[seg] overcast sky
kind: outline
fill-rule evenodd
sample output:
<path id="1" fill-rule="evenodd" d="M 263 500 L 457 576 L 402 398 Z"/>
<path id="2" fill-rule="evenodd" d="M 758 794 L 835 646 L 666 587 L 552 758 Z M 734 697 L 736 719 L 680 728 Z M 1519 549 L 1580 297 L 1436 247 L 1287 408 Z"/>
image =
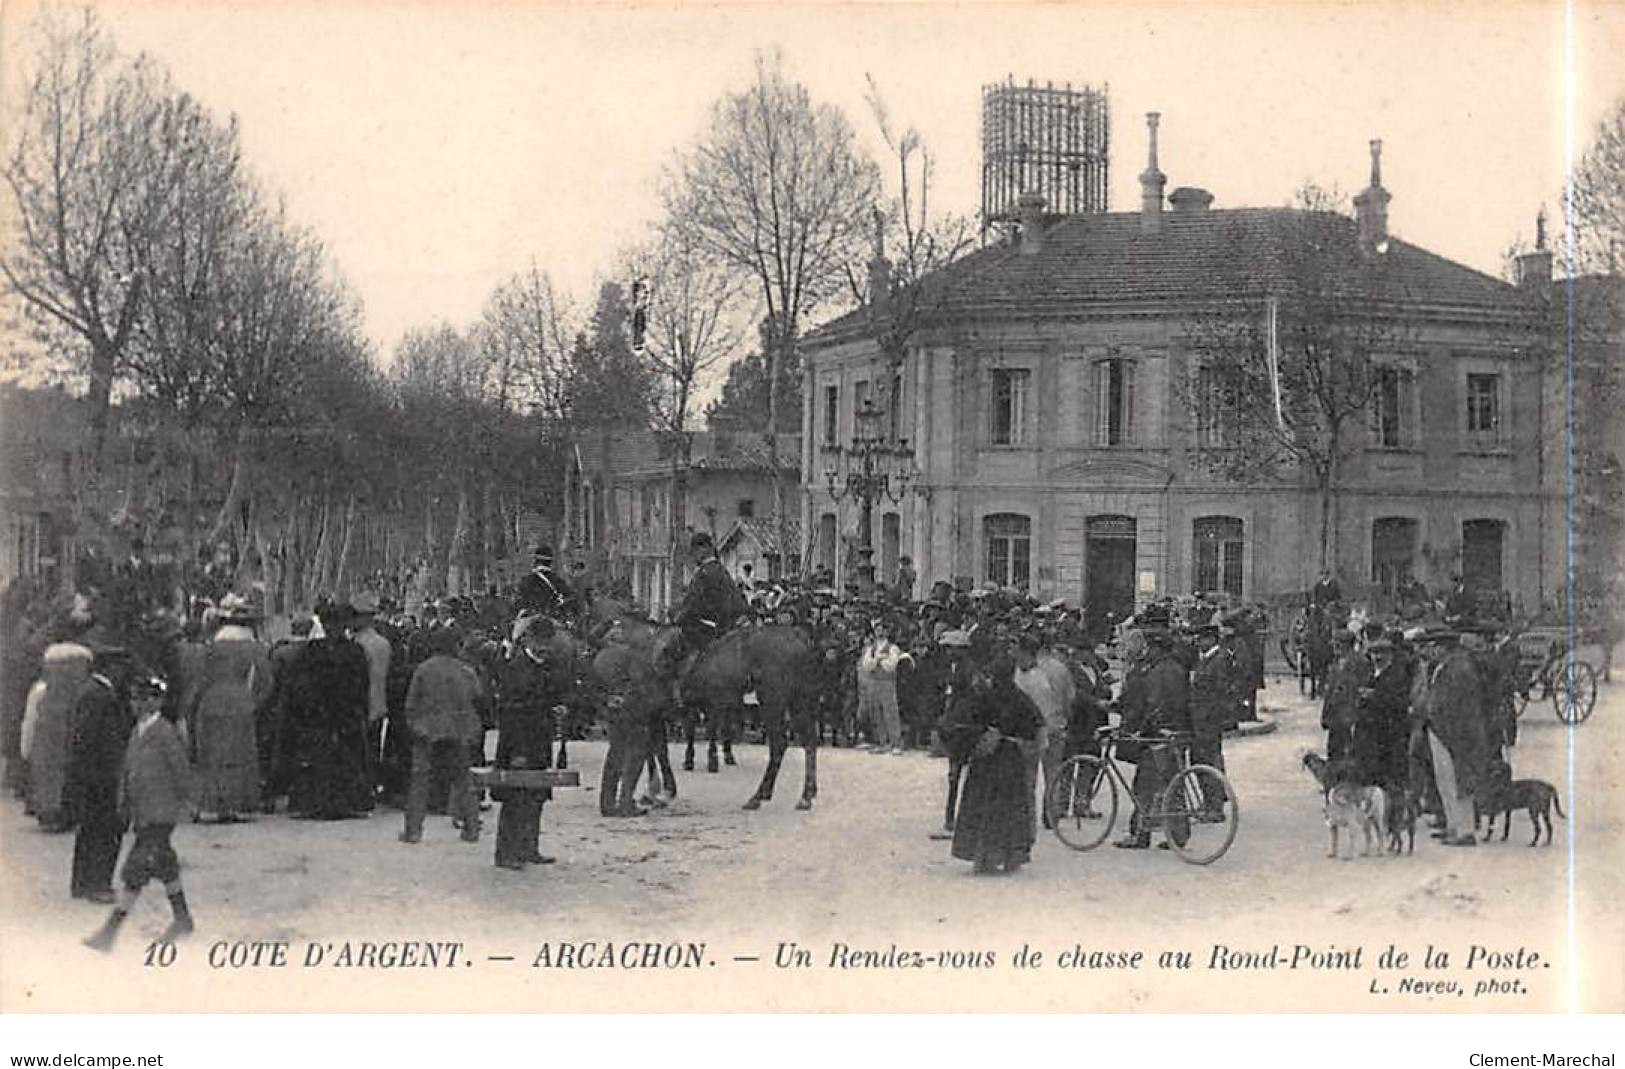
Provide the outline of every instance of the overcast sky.
<path id="1" fill-rule="evenodd" d="M 364 301 L 368 334 L 386 354 L 410 325 L 472 322 L 493 286 L 534 259 L 582 302 L 657 210 L 656 181 L 663 163 L 702 129 L 711 100 L 748 82 L 754 49 L 776 45 L 816 97 L 844 107 L 868 144 L 880 149 L 864 99 L 864 72 L 876 75 L 897 122 L 919 126 L 939 160 L 937 203 L 970 213 L 978 203 L 980 86 L 1007 76 L 1111 85 L 1113 209 L 1135 208 L 1146 145 L 1144 112 L 1162 111 L 1161 162 L 1170 186 L 1201 185 L 1217 195 L 1216 207 L 1284 204 L 1306 177 L 1353 194 L 1365 183 L 1368 138 L 1381 137 L 1394 233 L 1492 274 L 1511 241 L 1530 238 L 1539 205 L 1559 216 L 1570 117 L 1580 146 L 1625 84 L 1625 9 L 1593 3 L 1573 9 L 1573 66 L 1567 65 L 1563 3 L 1370 4 L 1361 6 L 1175 4 L 786 6 L 653 6 L 330 3 L 105 3 L 100 5 L 122 48 L 157 54 L 183 87 L 220 112 L 238 113 L 250 166 L 328 246 L 339 270 Z M 7 4 L 4 44 L 16 48 L 21 11 Z"/>

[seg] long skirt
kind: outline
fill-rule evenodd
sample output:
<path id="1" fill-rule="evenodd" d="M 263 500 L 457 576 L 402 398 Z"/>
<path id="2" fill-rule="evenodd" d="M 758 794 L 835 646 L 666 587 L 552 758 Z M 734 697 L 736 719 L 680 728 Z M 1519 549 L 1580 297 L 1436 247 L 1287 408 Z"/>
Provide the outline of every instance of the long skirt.
<path id="1" fill-rule="evenodd" d="M 197 808 L 205 813 L 233 813 L 257 808 L 260 801 L 260 769 L 253 708 L 246 694 L 239 694 L 221 687 L 205 693 L 199 705 L 197 715 Z"/>
<path id="2" fill-rule="evenodd" d="M 972 759 L 960 798 L 952 845 L 952 856 L 989 868 L 1018 865 L 1029 861 L 1035 834 L 1033 794 L 1025 757 L 1014 743 L 1003 740 L 991 756 Z"/>

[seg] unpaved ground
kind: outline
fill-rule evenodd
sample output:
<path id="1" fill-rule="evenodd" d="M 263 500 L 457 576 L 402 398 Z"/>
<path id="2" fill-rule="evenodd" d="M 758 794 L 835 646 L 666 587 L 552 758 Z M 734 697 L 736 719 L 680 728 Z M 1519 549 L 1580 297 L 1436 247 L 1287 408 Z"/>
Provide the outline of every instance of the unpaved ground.
<path id="1" fill-rule="evenodd" d="M 432 818 L 422 846 L 399 844 L 399 813 L 330 824 L 263 818 L 248 826 L 186 826 L 175 836 L 200 929 L 169 968 L 143 967 L 144 947 L 168 919 L 161 895 L 150 889 L 111 960 L 78 946 L 103 910 L 65 897 L 71 837 L 41 835 L 9 800 L 0 811 L 0 1008 L 167 1009 L 866 1009 L 1303 1009 L 1496 1011 L 1625 1006 L 1619 873 L 1625 686 L 1607 687 L 1593 720 L 1570 733 L 1544 707 L 1530 710 L 1513 760 L 1518 774 L 1556 782 L 1574 823 L 1558 827 L 1555 846 L 1531 849 L 1521 813 L 1508 842 L 1446 850 L 1422 833 L 1414 857 L 1329 861 L 1316 791 L 1297 763 L 1303 750 L 1321 746 L 1317 712 L 1281 680 L 1265 695 L 1281 730 L 1228 744 L 1226 758 L 1243 807 L 1238 841 L 1216 865 L 1197 869 L 1162 851 L 1073 853 L 1045 833 L 1028 867 L 1014 877 L 978 878 L 927 835 L 940 821 L 945 763 L 923 756 L 821 750 L 819 802 L 810 813 L 793 810 L 803 773 L 799 751 L 788 756 L 776 799 L 754 814 L 741 811 L 766 758 L 761 746 L 739 747 L 740 767 L 682 776 L 678 803 L 641 819 L 603 820 L 591 788 L 561 790 L 544 817 L 544 846 L 560 863 L 517 874 L 491 865 L 493 814 L 480 845 L 461 844 L 445 818 Z M 309 942 L 334 948 L 364 940 L 461 940 L 457 969 L 209 968 L 208 949 L 219 940 L 286 940 L 295 959 Z M 532 969 L 540 947 L 635 939 L 704 943 L 699 970 Z M 1364 947 L 1359 969 L 1210 969 L 1214 946 L 1263 952 L 1300 944 L 1319 952 Z M 992 968 L 831 968 L 839 947 L 992 953 Z M 1056 955 L 1072 947 L 1146 952 L 1138 969 L 1058 969 Z M 1532 950 L 1551 963 L 1495 972 L 1463 966 L 1472 944 L 1500 951 Z M 1460 980 L 1465 992 L 1423 995 L 1399 991 L 1401 977 Z M 596 784 L 603 746 L 585 743 L 572 751 L 586 784 Z M 813 968 L 775 969 L 780 942 L 809 950 Z M 1377 971 L 1375 959 L 1390 943 L 1413 956 L 1404 969 Z M 1518 980 L 1521 992 L 1473 997 L 1479 979 Z M 1156 968 L 1160 951 L 1189 951 L 1191 969 Z M 1016 969 L 1013 959 L 1024 943 L 1046 955 L 1039 968 Z M 1418 967 L 1429 945 L 1453 957 L 1440 971 Z"/>

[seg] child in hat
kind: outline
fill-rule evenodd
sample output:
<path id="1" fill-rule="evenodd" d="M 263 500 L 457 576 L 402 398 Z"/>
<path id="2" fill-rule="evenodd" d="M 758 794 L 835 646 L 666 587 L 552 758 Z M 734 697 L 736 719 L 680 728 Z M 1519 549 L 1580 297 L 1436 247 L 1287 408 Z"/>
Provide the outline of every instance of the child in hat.
<path id="1" fill-rule="evenodd" d="M 195 929 L 180 879 L 179 860 L 170 841 L 175 825 L 191 815 L 192 775 L 185 747 L 175 723 L 164 710 L 164 683 L 156 678 L 138 679 L 130 688 L 137 724 L 126 751 L 122 795 L 136 838 L 125 860 L 122 875 L 124 887 L 110 915 L 98 931 L 83 941 L 89 948 L 111 951 L 119 930 L 149 879 L 163 882 L 174 916 L 160 939 L 167 942 L 187 935 Z"/>

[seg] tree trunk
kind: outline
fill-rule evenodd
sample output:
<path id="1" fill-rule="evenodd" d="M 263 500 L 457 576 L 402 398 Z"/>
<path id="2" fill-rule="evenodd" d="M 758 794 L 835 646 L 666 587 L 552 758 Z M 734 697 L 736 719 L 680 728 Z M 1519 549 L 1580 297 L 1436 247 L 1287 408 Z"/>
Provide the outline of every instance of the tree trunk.
<path id="1" fill-rule="evenodd" d="M 348 563 L 352 552 L 355 512 L 355 496 L 353 492 L 349 495 L 345 513 L 343 533 L 339 551 L 334 566 L 334 574 L 331 586 L 336 595 L 343 591 L 348 569 Z"/>
<path id="2" fill-rule="evenodd" d="M 204 541 L 209 545 L 214 546 L 226 532 L 241 504 L 243 496 L 247 489 L 247 481 L 245 457 L 250 430 L 245 422 L 239 424 L 235 437 L 232 478 L 227 495 Z"/>
<path id="3" fill-rule="evenodd" d="M 328 568 L 328 560 L 331 554 L 331 542 L 330 499 L 324 491 L 321 508 L 319 532 L 314 553 L 306 569 L 306 599 L 314 601 L 319 593 L 325 593 L 322 587 Z"/>
<path id="4" fill-rule="evenodd" d="M 89 422 L 92 433 L 92 446 L 90 456 L 92 471 L 99 471 L 105 442 L 111 402 L 111 391 L 115 374 L 117 352 L 109 342 L 92 340 L 89 369 L 89 384 L 86 397 L 89 410 Z"/>
<path id="5" fill-rule="evenodd" d="M 467 561 L 467 551 L 469 519 L 469 504 L 467 488 L 464 484 L 459 486 L 457 510 L 448 550 L 447 571 L 447 590 L 450 595 L 457 596 L 468 592 L 466 586 L 468 574 Z"/>
<path id="6" fill-rule="evenodd" d="M 768 412 L 766 438 L 767 454 L 772 479 L 774 516 L 781 559 L 785 547 L 790 544 L 788 518 L 785 506 L 785 491 L 779 461 L 777 436 L 776 432 L 779 400 L 779 369 L 794 343 L 794 322 L 786 316 L 787 321 L 776 344 L 770 347 L 768 362 Z M 810 428 L 804 428 L 804 433 L 810 433 Z"/>

